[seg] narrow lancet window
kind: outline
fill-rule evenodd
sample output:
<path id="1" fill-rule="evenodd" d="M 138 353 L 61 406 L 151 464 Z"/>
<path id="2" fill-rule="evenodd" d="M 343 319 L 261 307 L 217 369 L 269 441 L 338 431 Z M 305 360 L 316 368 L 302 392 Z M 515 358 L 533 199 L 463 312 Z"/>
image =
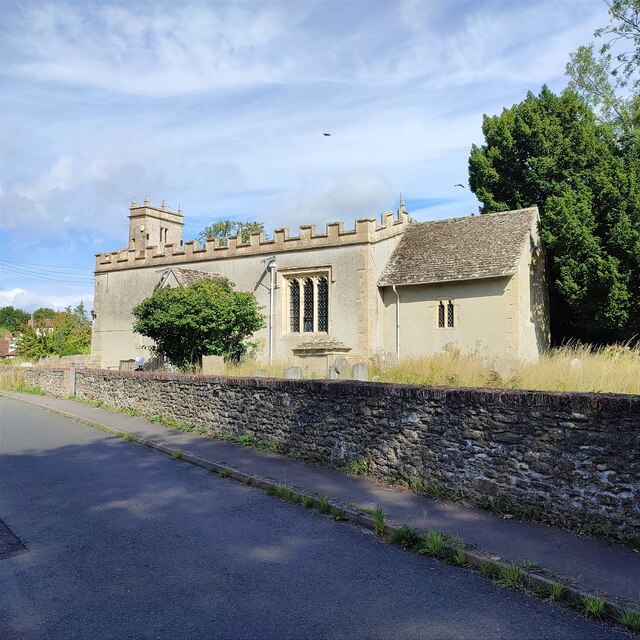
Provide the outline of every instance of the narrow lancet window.
<path id="1" fill-rule="evenodd" d="M 441 300 L 439 303 L 438 310 L 438 327 L 440 328 L 444 328 L 445 326 L 445 308 L 444 304 Z"/>
<path id="2" fill-rule="evenodd" d="M 321 277 L 318 281 L 317 289 L 318 301 L 318 332 L 328 332 L 328 283 L 327 278 Z"/>
<path id="3" fill-rule="evenodd" d="M 454 327 L 454 306 L 452 301 L 449 301 L 447 305 L 447 326 L 451 328 L 452 327 Z"/>
<path id="4" fill-rule="evenodd" d="M 294 279 L 290 281 L 290 332 L 300 332 L 300 284 L 298 280 Z"/>
<path id="5" fill-rule="evenodd" d="M 303 317 L 303 330 L 306 332 L 314 332 L 314 283 L 311 278 L 307 278 L 304 283 L 304 294 Z"/>

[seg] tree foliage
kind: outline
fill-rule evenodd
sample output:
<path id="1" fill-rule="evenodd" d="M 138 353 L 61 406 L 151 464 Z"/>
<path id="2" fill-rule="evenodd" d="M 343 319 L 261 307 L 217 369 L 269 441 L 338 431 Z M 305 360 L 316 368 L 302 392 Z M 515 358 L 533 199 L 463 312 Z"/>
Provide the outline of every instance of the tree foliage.
<path id="1" fill-rule="evenodd" d="M 161 288 L 133 309 L 135 331 L 154 340 L 156 353 L 165 355 L 171 363 L 183 370 L 193 370 L 199 366 L 203 355 L 219 355 L 235 361 L 246 351 L 248 345 L 246 339 L 253 333 L 264 326 L 264 319 L 253 293 L 236 292 L 232 283 L 227 278 L 217 277 L 198 281 L 189 287 Z"/>
<path id="2" fill-rule="evenodd" d="M 20 309 L 17 309 L 12 306 L 0 307 L 0 326 L 15 334 L 21 330 L 26 324 L 30 317 L 30 314 Z"/>
<path id="3" fill-rule="evenodd" d="M 29 358 L 39 358 L 53 355 L 62 356 L 90 353 L 91 344 L 91 324 L 86 315 L 85 308 L 82 301 L 76 308 L 67 307 L 64 312 L 55 312 L 52 319 L 49 313 L 39 314 L 40 319 L 36 321 L 36 316 L 34 312 L 34 327 L 25 326 L 16 341 L 19 355 Z M 48 324 L 46 320 L 52 320 Z"/>
<path id="4" fill-rule="evenodd" d="M 568 90 L 558 97 L 544 86 L 538 96 L 529 93 L 523 102 L 503 111 L 499 116 L 484 116 L 483 129 L 486 143 L 480 147 L 473 145 L 469 161 L 470 187 L 482 203 L 481 214 L 538 205 L 541 216 L 541 234 L 547 250 L 547 266 L 550 285 L 552 332 L 555 341 L 571 338 L 599 341 L 625 340 L 640 333 L 640 156 L 637 143 L 621 147 L 611 128 L 597 122 L 592 110 L 575 92 Z"/>
<path id="5" fill-rule="evenodd" d="M 35 323 L 43 322 L 48 319 L 52 320 L 56 317 L 56 312 L 50 308 L 46 308 L 42 307 L 35 310 L 32 315 Z"/>
<path id="6" fill-rule="evenodd" d="M 200 244 L 204 245 L 208 239 L 218 238 L 220 245 L 226 245 L 229 237 L 240 236 L 242 243 L 248 243 L 251 234 L 254 233 L 264 232 L 264 223 L 255 221 L 242 221 L 222 220 L 214 223 L 206 227 L 200 233 L 198 237 Z"/>
<path id="7" fill-rule="evenodd" d="M 566 70 L 571 80 L 569 86 L 577 92 L 594 109 L 601 120 L 617 131 L 618 135 L 627 136 L 634 133 L 640 125 L 640 0 L 604 0 L 609 8 L 610 24 L 595 31 L 594 36 L 605 40 L 598 50 L 594 43 L 579 47 L 577 51 L 571 54 Z"/>

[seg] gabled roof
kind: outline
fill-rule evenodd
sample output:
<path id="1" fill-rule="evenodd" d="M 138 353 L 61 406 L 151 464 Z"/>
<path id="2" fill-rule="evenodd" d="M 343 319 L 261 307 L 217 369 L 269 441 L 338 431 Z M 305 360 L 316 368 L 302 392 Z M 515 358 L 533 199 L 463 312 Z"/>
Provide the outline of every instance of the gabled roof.
<path id="1" fill-rule="evenodd" d="M 444 220 L 416 223 L 409 225 L 391 256 L 379 280 L 379 286 L 423 284 L 509 276 L 514 274 L 526 241 L 537 218 L 538 210 L 534 207 L 527 209 Z"/>
<path id="2" fill-rule="evenodd" d="M 173 276 L 178 286 L 189 286 L 202 279 L 212 279 L 218 277 L 217 274 L 209 273 L 191 269 L 177 268 L 173 267 L 168 269 L 163 272 L 160 281 L 157 286 L 158 289 L 166 285 L 170 279 L 170 276 Z"/>

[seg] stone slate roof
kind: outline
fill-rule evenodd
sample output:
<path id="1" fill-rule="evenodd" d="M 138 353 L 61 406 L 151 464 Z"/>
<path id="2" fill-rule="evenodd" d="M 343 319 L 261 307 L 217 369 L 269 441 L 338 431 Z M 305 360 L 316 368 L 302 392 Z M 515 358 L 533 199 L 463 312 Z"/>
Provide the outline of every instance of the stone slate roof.
<path id="1" fill-rule="evenodd" d="M 535 223 L 538 211 L 535 207 L 521 210 L 418 223 L 413 223 L 407 228 L 385 267 L 379 281 L 379 286 L 423 284 L 488 278 L 513 275 L 532 227 Z"/>
<path id="2" fill-rule="evenodd" d="M 162 287 L 167 280 L 169 275 L 173 274 L 179 286 L 189 286 L 202 279 L 212 279 L 218 277 L 217 274 L 208 273 L 196 270 L 172 267 L 164 272 L 158 285 L 158 287 Z"/>

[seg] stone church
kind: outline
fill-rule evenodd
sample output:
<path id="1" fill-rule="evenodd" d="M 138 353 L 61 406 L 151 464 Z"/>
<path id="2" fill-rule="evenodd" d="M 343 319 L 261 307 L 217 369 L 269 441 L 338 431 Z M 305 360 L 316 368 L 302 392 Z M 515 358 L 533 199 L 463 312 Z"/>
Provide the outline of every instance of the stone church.
<path id="1" fill-rule="evenodd" d="M 355 362 L 378 357 L 404 358 L 426 356 L 448 349 L 533 360 L 549 346 L 548 304 L 537 208 L 427 222 L 413 222 L 401 201 L 397 213 L 383 213 L 379 225 L 374 218 L 357 219 L 353 229 L 345 229 L 342 222 L 329 222 L 323 234 L 313 225 L 301 226 L 295 235 L 287 229 L 276 229 L 271 240 L 262 233 L 252 235 L 246 244 L 234 236 L 224 245 L 215 238 L 202 247 L 195 241 L 183 242 L 183 213 L 151 205 L 147 198 L 141 206 L 133 202 L 130 207 L 128 247 L 96 256 L 92 354 L 106 368 L 118 368 L 120 361 L 149 356 L 149 340 L 132 332 L 132 308 L 161 286 L 185 286 L 205 276 L 220 275 L 231 279 L 237 290 L 253 292 L 265 312 L 266 326 L 253 337 L 258 343 L 258 362 L 289 362 L 321 370 L 338 355 Z"/>

